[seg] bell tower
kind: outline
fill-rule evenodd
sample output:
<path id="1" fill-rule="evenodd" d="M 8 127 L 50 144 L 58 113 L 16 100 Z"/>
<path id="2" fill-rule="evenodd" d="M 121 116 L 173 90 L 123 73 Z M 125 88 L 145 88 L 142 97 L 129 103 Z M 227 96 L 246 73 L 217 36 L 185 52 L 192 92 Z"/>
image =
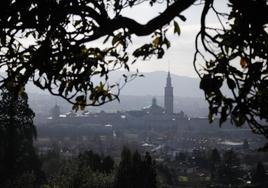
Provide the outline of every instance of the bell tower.
<path id="1" fill-rule="evenodd" d="M 168 74 L 167 76 L 165 89 L 164 104 L 165 110 L 167 115 L 168 114 L 173 114 L 173 88 L 171 82 L 171 78 L 170 73 L 168 70 Z"/>

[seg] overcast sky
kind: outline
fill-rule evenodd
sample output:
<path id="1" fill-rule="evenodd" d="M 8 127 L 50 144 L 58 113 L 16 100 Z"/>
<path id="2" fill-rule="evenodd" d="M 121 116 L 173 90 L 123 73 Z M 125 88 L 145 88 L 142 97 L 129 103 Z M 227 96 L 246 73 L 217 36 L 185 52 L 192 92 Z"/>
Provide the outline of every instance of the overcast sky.
<path id="1" fill-rule="evenodd" d="M 168 61 L 170 65 L 170 69 L 171 73 L 183 76 L 197 77 L 193 67 L 193 57 L 195 50 L 194 41 L 196 35 L 200 28 L 200 17 L 203 5 L 193 5 L 181 14 L 187 18 L 186 22 L 181 21 L 180 19 L 176 19 L 180 26 L 181 32 L 180 36 L 173 34 L 173 28 L 171 28 L 168 34 L 168 38 L 171 42 L 171 46 L 166 52 L 166 53 L 162 59 L 153 58 L 149 61 L 139 61 L 135 64 L 131 66 L 131 70 L 135 70 L 138 68 L 140 72 L 167 71 L 168 69 Z M 132 8 L 128 8 L 124 10 L 123 14 L 128 17 L 132 18 L 141 23 L 146 23 L 153 18 L 162 12 L 165 8 L 164 4 L 155 3 L 157 4 L 152 8 L 147 1 L 136 7 Z M 148 37 L 134 37 L 133 42 L 132 49 L 136 48 L 147 42 L 151 42 L 150 36 Z M 226 0 L 214 0 L 217 2 L 217 6 L 221 9 L 226 9 Z M 213 25 L 218 24 L 214 17 L 209 16 L 207 23 Z M 93 43 L 98 46 L 103 45 L 103 39 L 100 40 Z M 26 45 L 31 43 L 31 40 L 27 39 L 22 42 Z"/>
<path id="2" fill-rule="evenodd" d="M 162 59 L 156 60 L 158 59 L 154 58 L 149 61 L 141 61 L 135 64 L 132 68 L 134 71 L 137 67 L 141 72 L 164 71 L 168 71 L 168 61 L 170 64 L 170 71 L 174 74 L 180 75 L 182 76 L 197 77 L 193 67 L 193 56 L 195 51 L 194 40 L 195 42 L 195 37 L 200 28 L 200 18 L 201 12 L 203 5 L 194 5 L 181 14 L 187 18 L 186 22 L 181 21 L 180 19 L 176 19 L 180 25 L 181 31 L 181 36 L 179 37 L 176 35 L 172 34 L 172 28 L 169 34 L 169 38 L 171 42 L 171 48 L 167 50 L 165 55 Z M 152 8 L 147 4 L 149 3 L 145 3 L 140 6 L 136 8 L 129 9 L 124 12 L 126 16 L 136 19 L 139 23 L 145 23 L 149 20 L 154 17 L 158 14 L 163 11 L 163 5 L 159 5 L 153 8 Z M 139 38 L 134 41 L 134 46 L 142 45 L 145 42 L 150 41 L 145 38 Z M 218 0 L 216 6 L 226 10 L 226 0 Z M 218 24 L 214 16 L 209 16 L 207 23 L 213 25 Z"/>

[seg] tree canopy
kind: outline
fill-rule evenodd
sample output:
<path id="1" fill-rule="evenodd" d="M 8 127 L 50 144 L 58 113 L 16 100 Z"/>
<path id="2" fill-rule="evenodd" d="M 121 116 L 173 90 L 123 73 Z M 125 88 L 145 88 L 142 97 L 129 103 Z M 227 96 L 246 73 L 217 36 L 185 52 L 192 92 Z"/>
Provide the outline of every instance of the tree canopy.
<path id="1" fill-rule="evenodd" d="M 149 153 L 147 151 L 144 157 L 141 156 L 137 150 L 133 154 L 128 148 L 124 147 L 121 154 L 121 161 L 119 165 L 117 173 L 115 177 L 115 188 L 122 188 L 126 187 L 135 188 L 155 188 L 157 187 L 156 176 L 156 172 L 155 161 L 153 161 Z"/>
<path id="2" fill-rule="evenodd" d="M 268 11 L 268 5 L 266 0 L 229 0 L 230 11 L 228 14 L 220 12 L 214 8 L 213 1 L 207 1 L 207 6 L 205 5 L 201 18 L 201 29 L 196 38 L 196 46 L 195 63 L 199 62 L 198 57 L 203 58 L 203 68 L 197 71 L 201 79 L 200 88 L 204 90 L 206 99 L 209 103 L 210 120 L 219 113 L 220 115 L 220 123 L 226 121 L 227 117 L 230 117 L 232 122 L 237 126 L 241 126 L 245 123 L 249 123 L 250 128 L 256 133 L 263 134 L 268 138 L 268 129 L 266 122 L 268 119 L 268 102 L 267 98 L 268 94 L 267 66 L 268 52 L 268 33 L 266 29 L 268 22 L 268 17 L 266 12 Z M 205 23 L 205 17 L 210 11 L 215 13 L 218 17 L 219 22 L 222 26 L 215 28 L 207 27 Z M 224 94 L 221 90 L 225 82 L 231 91 L 231 95 Z M 198 40 L 202 41 L 200 46 Z"/>
<path id="3" fill-rule="evenodd" d="M 21 187 L 23 183 L 29 181 L 36 186 L 44 180 L 43 172 L 41 170 L 41 163 L 39 160 L 33 145 L 34 138 L 36 137 L 36 131 L 35 127 L 33 123 L 34 113 L 29 107 L 27 103 L 28 98 L 26 93 L 22 93 L 18 98 L 14 93 L 2 90 L 0 96 L 0 164 L 0 187 Z M 25 185 L 26 187 L 29 185 Z"/>
<path id="4" fill-rule="evenodd" d="M 129 66 L 138 59 L 150 59 L 153 55 L 160 59 L 171 44 L 166 35 L 167 30 L 173 29 L 175 34 L 180 34 L 179 24 L 173 20 L 177 17 L 183 21 L 187 20 L 181 13 L 195 4 L 200 6 L 202 10 L 200 17 L 200 31 L 196 38 L 196 52 L 194 58 L 195 68 L 201 79 L 200 88 L 204 90 L 206 99 L 209 103 L 209 118 L 212 122 L 214 117 L 220 115 L 221 124 L 230 117 L 232 122 L 238 127 L 247 122 L 254 132 L 265 135 L 268 139 L 268 129 L 266 125 L 268 118 L 268 97 L 267 77 L 268 35 L 265 29 L 268 22 L 267 10 L 268 10 L 267 0 L 227 0 L 229 8 L 225 12 L 216 9 L 214 0 L 92 0 L 30 0 L 26 1 L 18 0 L 3 0 L 0 9 L 0 68 L 7 73 L 1 77 L 0 86 L 19 92 L 24 85 L 30 80 L 39 88 L 48 90 L 53 95 L 61 96 L 74 105 L 75 109 L 82 108 L 88 105 L 100 105 L 118 98 L 121 87 L 138 74 L 130 76 L 123 75 L 123 84 L 109 82 L 109 72 L 122 68 L 129 70 Z M 151 19 L 145 24 L 141 24 L 123 14 L 122 11 L 127 8 L 132 8 L 143 3 L 149 3 L 153 9 L 157 3 L 162 3 L 165 8 L 162 13 Z M 146 36 L 152 34 L 152 40 L 132 51 L 128 49 L 132 42 L 133 36 Z M 219 24 L 215 27 L 211 27 L 206 24 L 206 19 L 208 14 L 214 14 Z M 222 88 L 225 82 L 228 86 L 232 95 L 223 94 Z M 102 40 L 105 45 L 96 47 L 91 44 L 96 40 Z M 97 77 L 103 78 L 99 83 L 92 81 Z"/>
<path id="5" fill-rule="evenodd" d="M 86 0 L 51 0 L 47 1 L 39 0 L 30 0 L 26 2 L 18 0 L 4 0 L 0 10 L 0 33 L 1 37 L 0 52 L 0 67 L 6 70 L 7 74 L 1 80 L 1 85 L 5 85 L 14 90 L 18 90 L 30 80 L 37 86 L 42 89 L 47 89 L 51 94 L 61 96 L 78 107 L 88 105 L 100 105 L 104 103 L 118 98 L 119 91 L 121 86 L 117 83 L 108 83 L 108 73 L 123 67 L 129 71 L 129 66 L 130 56 L 127 50 L 133 35 L 142 36 L 149 35 L 155 32 L 155 38 L 153 44 L 147 44 L 135 50 L 133 54 L 132 63 L 139 57 L 147 58 L 152 54 L 156 54 L 160 59 L 164 53 L 163 45 L 169 46 L 170 45 L 161 28 L 169 22 L 192 4 L 195 0 L 167 1 L 167 9 L 159 16 L 153 19 L 144 25 L 140 24 L 132 19 L 122 16 L 121 11 L 127 7 L 132 7 L 138 4 L 146 2 L 139 0 L 106 1 Z M 90 42 L 100 39 L 101 37 L 105 37 L 104 42 L 106 47 L 92 47 Z M 93 82 L 95 77 L 100 77 L 104 79 L 97 84 Z M 130 77 L 124 76 L 125 83 L 135 75 Z M 152 6 L 157 2 L 153 0 L 149 2 Z"/>

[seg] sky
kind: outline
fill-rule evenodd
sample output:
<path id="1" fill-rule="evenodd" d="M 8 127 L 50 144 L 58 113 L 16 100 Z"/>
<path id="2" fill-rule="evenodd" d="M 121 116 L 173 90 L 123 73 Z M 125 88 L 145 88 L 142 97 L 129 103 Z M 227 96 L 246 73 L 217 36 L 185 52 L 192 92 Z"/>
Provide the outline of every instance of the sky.
<path id="1" fill-rule="evenodd" d="M 193 5 L 182 13 L 187 19 L 185 23 L 179 19 L 176 19 L 180 26 L 181 32 L 181 36 L 174 35 L 172 28 L 168 34 L 168 38 L 169 38 L 171 42 L 171 46 L 166 52 L 166 53 L 162 59 L 158 59 L 154 58 L 148 61 L 140 61 L 135 64 L 130 69 L 135 70 L 138 68 L 140 72 L 166 71 L 170 68 L 170 72 L 181 76 L 198 77 L 193 67 L 193 58 L 195 50 L 195 37 L 198 32 L 200 28 L 200 17 L 203 5 Z M 152 9 L 146 2 L 136 8 L 127 9 L 123 12 L 125 16 L 133 18 L 137 21 L 144 24 L 157 15 L 163 11 L 164 5 L 160 4 Z M 138 38 L 133 42 L 135 47 L 141 46 L 145 42 L 149 42 L 149 40 L 144 37 Z M 226 0 L 218 0 L 215 5 L 221 8 L 226 9 Z M 214 16 L 209 16 L 207 23 L 213 25 L 218 24 Z"/>
<path id="2" fill-rule="evenodd" d="M 158 59 L 154 58 L 148 61 L 138 61 L 133 65 L 129 68 L 134 71 L 138 68 L 140 72 L 168 71 L 169 68 L 171 73 L 181 76 L 194 77 L 198 77 L 193 67 L 193 57 L 195 50 L 195 44 L 194 46 L 195 37 L 200 28 L 200 17 L 203 5 L 193 5 L 181 14 L 187 18 L 186 22 L 181 21 L 180 19 L 176 19 L 180 26 L 181 32 L 180 36 L 173 34 L 173 28 L 171 28 L 169 34 L 168 32 L 168 37 L 171 42 L 171 46 L 166 52 L 166 53 L 162 59 Z M 138 6 L 134 8 L 128 8 L 124 10 L 123 15 L 134 19 L 139 22 L 144 24 L 162 12 L 165 8 L 163 4 L 158 4 L 152 8 L 147 1 Z M 147 42 L 151 42 L 150 36 L 148 37 L 134 37 L 133 42 L 132 48 L 138 47 Z M 218 6 L 222 9 L 226 4 L 226 0 L 215 0 Z M 209 17 L 208 22 L 206 23 L 214 25 L 217 23 L 214 17 Z M 104 40 L 101 40 L 96 43 L 96 45 L 102 45 Z M 24 41 L 24 44 L 31 43 L 31 41 Z"/>
<path id="3" fill-rule="evenodd" d="M 186 18 L 186 23 L 177 18 L 176 21 L 180 24 L 181 34 L 180 36 L 173 34 L 173 28 L 171 27 L 167 35 L 171 43 L 171 47 L 167 50 L 163 58 L 159 59 L 155 58 L 155 57 L 149 60 L 144 61 L 140 60 L 133 65 L 129 68 L 134 71 L 137 69 L 141 72 L 168 71 L 169 69 L 171 73 L 182 76 L 194 77 L 198 77 L 193 67 L 193 58 L 195 50 L 195 37 L 198 32 L 200 28 L 200 17 L 203 5 L 193 5 L 182 13 Z M 156 3 L 153 8 L 149 5 L 149 1 L 145 1 L 145 2 L 133 8 L 126 8 L 122 13 L 124 16 L 132 18 L 141 23 L 145 24 L 151 19 L 158 15 L 164 11 L 165 7 L 164 3 Z M 151 42 L 151 36 L 146 37 L 133 37 L 133 43 L 131 48 L 133 49 L 137 48 L 145 43 Z M 215 0 L 218 6 L 222 9 L 226 4 L 226 0 Z M 214 17 L 209 17 L 209 18 L 207 23 L 213 25 L 218 24 Z M 98 46 L 103 45 L 103 39 L 97 41 L 94 45 Z M 28 39 L 22 42 L 26 45 L 31 44 L 32 41 Z M 199 3 L 199 0 L 195 1 Z"/>

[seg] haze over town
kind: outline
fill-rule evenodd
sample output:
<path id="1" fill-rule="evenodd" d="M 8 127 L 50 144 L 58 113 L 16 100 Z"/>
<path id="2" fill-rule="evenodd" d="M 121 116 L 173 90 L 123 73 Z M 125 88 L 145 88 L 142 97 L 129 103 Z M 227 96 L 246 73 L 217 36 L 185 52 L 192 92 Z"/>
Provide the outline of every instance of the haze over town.
<path id="1" fill-rule="evenodd" d="M 4 0 L 0 10 L 0 188 L 194 188 L 267 188 L 268 184 L 268 125 L 268 78 L 267 74 L 268 40 L 268 0 L 262 0 L 84 0 L 30 0 L 24 3 L 18 0 Z"/>

